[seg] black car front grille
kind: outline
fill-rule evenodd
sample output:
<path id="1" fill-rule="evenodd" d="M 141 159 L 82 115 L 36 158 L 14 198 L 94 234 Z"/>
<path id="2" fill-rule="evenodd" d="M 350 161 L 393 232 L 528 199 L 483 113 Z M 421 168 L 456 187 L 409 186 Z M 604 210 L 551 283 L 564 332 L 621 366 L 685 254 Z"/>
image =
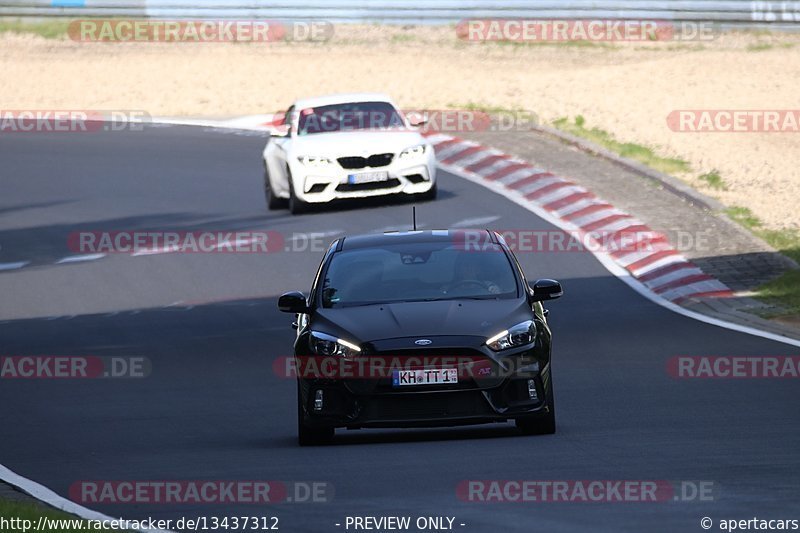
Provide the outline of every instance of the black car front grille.
<path id="1" fill-rule="evenodd" d="M 392 339 L 388 341 L 381 341 L 369 343 L 365 349 L 364 355 L 411 357 L 426 359 L 427 358 L 452 358 L 457 357 L 474 360 L 484 359 L 485 355 L 479 350 L 470 346 L 442 347 L 426 347 L 422 346 L 408 347 L 404 346 L 408 344 L 412 344 L 416 337 L 411 339 Z M 398 347 L 401 343 L 404 347 Z"/>
<path id="2" fill-rule="evenodd" d="M 481 393 L 476 391 L 456 391 L 450 392 L 409 395 L 398 395 L 374 396 L 366 403 L 365 412 L 366 418 L 374 420 L 417 420 L 466 417 L 487 416 L 495 414 Z"/>
<path id="3" fill-rule="evenodd" d="M 385 153 L 381 154 L 374 154 L 367 157 L 355 156 L 338 158 L 337 160 L 343 169 L 353 170 L 367 168 L 380 168 L 390 165 L 393 160 L 394 154 L 390 153 Z"/>
<path id="4" fill-rule="evenodd" d="M 400 185 L 400 181 L 395 178 L 390 179 L 390 180 L 357 184 L 350 184 L 346 183 L 340 184 L 336 187 L 336 191 L 341 192 L 349 192 L 384 189 L 391 188 Z"/>

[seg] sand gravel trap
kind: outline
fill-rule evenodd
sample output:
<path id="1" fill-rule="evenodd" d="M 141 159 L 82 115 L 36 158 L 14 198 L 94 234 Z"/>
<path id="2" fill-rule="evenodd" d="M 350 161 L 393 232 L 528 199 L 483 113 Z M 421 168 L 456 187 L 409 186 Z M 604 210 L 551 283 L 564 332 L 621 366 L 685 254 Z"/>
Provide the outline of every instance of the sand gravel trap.
<path id="1" fill-rule="evenodd" d="M 567 46 L 520 46 L 458 42 L 452 28 L 389 28 L 374 26 L 338 28 L 335 39 L 325 44 L 91 44 L 12 34 L 0 35 L 0 93 L 4 109 L 143 109 L 154 115 L 189 115 L 222 116 L 270 112 L 282 109 L 296 97 L 340 91 L 381 91 L 390 93 L 405 107 L 459 107 L 469 103 L 485 106 L 534 110 L 545 122 L 564 116 L 584 115 L 587 124 L 611 131 L 618 139 L 652 145 L 662 155 L 681 157 L 691 162 L 693 172 L 682 177 L 728 205 L 748 206 L 771 227 L 800 227 L 800 133 L 675 133 L 666 125 L 669 112 L 681 109 L 800 109 L 800 35 L 729 34 L 702 44 L 651 43 L 585 47 Z M 729 190 L 712 190 L 697 180 L 695 176 L 718 169 Z"/>

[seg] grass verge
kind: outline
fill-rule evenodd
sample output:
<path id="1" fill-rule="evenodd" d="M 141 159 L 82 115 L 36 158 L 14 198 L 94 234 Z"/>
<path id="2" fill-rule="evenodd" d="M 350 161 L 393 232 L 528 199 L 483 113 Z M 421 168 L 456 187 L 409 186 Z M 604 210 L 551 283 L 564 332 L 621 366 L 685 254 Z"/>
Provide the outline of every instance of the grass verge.
<path id="1" fill-rule="evenodd" d="M 590 128 L 586 126 L 584 117 L 578 115 L 572 122 L 567 118 L 561 118 L 552 123 L 556 128 L 571 134 L 588 140 L 624 157 L 635 160 L 666 174 L 686 173 L 692 170 L 688 162 L 678 158 L 666 158 L 658 155 L 649 147 L 633 143 L 620 142 L 609 133 L 598 128 Z M 800 263 L 800 230 L 777 230 L 765 228 L 762 222 L 748 208 L 735 206 L 727 209 L 726 213 L 731 219 L 740 224 L 762 239 L 779 252 Z M 800 270 L 793 270 L 785 273 L 778 278 L 756 289 L 757 298 L 784 309 L 791 316 L 800 316 Z M 697 178 L 713 190 L 727 190 L 727 185 L 717 170 L 701 175 Z M 767 318 L 780 316 L 773 314 Z"/>
<path id="2" fill-rule="evenodd" d="M 578 40 L 554 41 L 526 41 L 504 40 L 494 40 L 480 41 L 476 43 L 469 43 L 485 46 L 506 46 L 516 48 L 553 47 L 568 48 L 590 48 L 612 50 L 620 48 L 613 44 L 606 42 L 601 42 L 589 40 L 577 39 Z"/>
<path id="3" fill-rule="evenodd" d="M 462 110 L 483 112 L 491 114 L 491 113 L 502 114 L 511 114 L 523 111 L 522 107 L 509 108 L 477 102 L 468 101 L 470 102 L 460 104 L 454 103 L 449 103 L 447 107 L 454 109 Z"/>
<path id="4" fill-rule="evenodd" d="M 762 222 L 746 207 L 731 207 L 726 212 L 731 219 L 739 223 L 761 238 L 781 253 L 800 263 L 800 230 L 776 230 L 764 228 Z M 769 303 L 777 305 L 785 309 L 790 315 L 800 315 L 800 270 L 793 270 L 785 273 L 778 278 L 762 286 L 757 289 L 757 298 Z"/>
<path id="5" fill-rule="evenodd" d="M 579 115 L 572 122 L 566 117 L 555 120 L 553 124 L 556 128 L 570 134 L 584 138 L 624 157 L 635 160 L 666 174 L 684 173 L 692 171 L 689 163 L 683 159 L 663 157 L 656 154 L 652 148 L 639 144 L 619 141 L 606 131 L 595 127 L 590 128 L 585 125 L 585 119 Z"/>
<path id="6" fill-rule="evenodd" d="M 761 42 L 759 43 L 751 44 L 747 45 L 746 50 L 749 52 L 757 52 L 771 50 L 776 48 L 785 49 L 789 49 L 794 47 L 794 43 L 781 43 L 775 44 L 767 42 Z"/>
<path id="7" fill-rule="evenodd" d="M 0 521 L 5 520 L 9 529 L 0 528 L 0 531 L 33 531 L 39 523 L 40 517 L 44 517 L 47 521 L 42 524 L 47 533 L 74 533 L 90 531 L 95 522 L 89 522 L 63 512 L 47 508 L 40 504 L 34 503 L 19 502 L 0 499 Z M 102 531 L 124 531 L 117 529 L 105 529 Z"/>
<path id="8" fill-rule="evenodd" d="M 727 190 L 728 188 L 721 177 L 717 170 L 714 170 L 710 172 L 699 176 L 698 179 L 705 182 L 710 188 L 717 190 Z"/>
<path id="9" fill-rule="evenodd" d="M 70 21 L 59 18 L 38 22 L 32 22 L 22 21 L 18 19 L 0 19 L 0 34 L 8 32 L 24 34 L 25 33 L 38 35 L 50 39 L 66 38 Z"/>

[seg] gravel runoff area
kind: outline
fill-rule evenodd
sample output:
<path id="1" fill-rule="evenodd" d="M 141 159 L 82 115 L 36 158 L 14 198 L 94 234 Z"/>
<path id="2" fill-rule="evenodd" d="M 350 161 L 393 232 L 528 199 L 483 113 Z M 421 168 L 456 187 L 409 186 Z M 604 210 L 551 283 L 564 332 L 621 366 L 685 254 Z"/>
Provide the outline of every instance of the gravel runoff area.
<path id="1" fill-rule="evenodd" d="M 687 160 L 691 170 L 676 175 L 727 205 L 747 207 L 770 228 L 800 228 L 800 133 L 702 133 L 674 132 L 666 118 L 675 110 L 799 110 L 797 76 L 800 71 L 800 35 L 754 32 L 724 33 L 709 41 L 541 44 L 473 43 L 458 40 L 454 27 L 391 27 L 376 26 L 337 26 L 332 40 L 322 43 L 212 43 L 192 44 L 136 43 L 85 43 L 26 34 L 0 34 L 0 92 L 3 109 L 137 109 L 154 115 L 227 116 L 279 111 L 297 97 L 335 92 L 388 91 L 403 107 L 439 109 L 472 106 L 488 109 L 519 109 L 533 111 L 544 124 L 563 117 L 584 116 L 586 126 L 610 131 L 618 140 L 649 145 L 660 155 Z M 698 176 L 716 171 L 723 181 L 707 182 Z"/>

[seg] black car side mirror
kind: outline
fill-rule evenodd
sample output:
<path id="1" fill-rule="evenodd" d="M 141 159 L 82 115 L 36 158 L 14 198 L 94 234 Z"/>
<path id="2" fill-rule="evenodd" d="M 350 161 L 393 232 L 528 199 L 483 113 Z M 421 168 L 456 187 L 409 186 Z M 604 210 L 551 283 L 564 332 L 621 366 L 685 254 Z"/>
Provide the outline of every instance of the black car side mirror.
<path id="1" fill-rule="evenodd" d="M 306 298 L 302 292 L 297 291 L 293 291 L 281 295 L 278 300 L 278 307 L 280 311 L 290 313 L 306 313 L 309 309 L 306 300 Z"/>
<path id="2" fill-rule="evenodd" d="M 563 288 L 559 282 L 551 279 L 540 279 L 530 285 L 532 290 L 530 298 L 531 302 L 557 299 L 563 295 Z"/>

